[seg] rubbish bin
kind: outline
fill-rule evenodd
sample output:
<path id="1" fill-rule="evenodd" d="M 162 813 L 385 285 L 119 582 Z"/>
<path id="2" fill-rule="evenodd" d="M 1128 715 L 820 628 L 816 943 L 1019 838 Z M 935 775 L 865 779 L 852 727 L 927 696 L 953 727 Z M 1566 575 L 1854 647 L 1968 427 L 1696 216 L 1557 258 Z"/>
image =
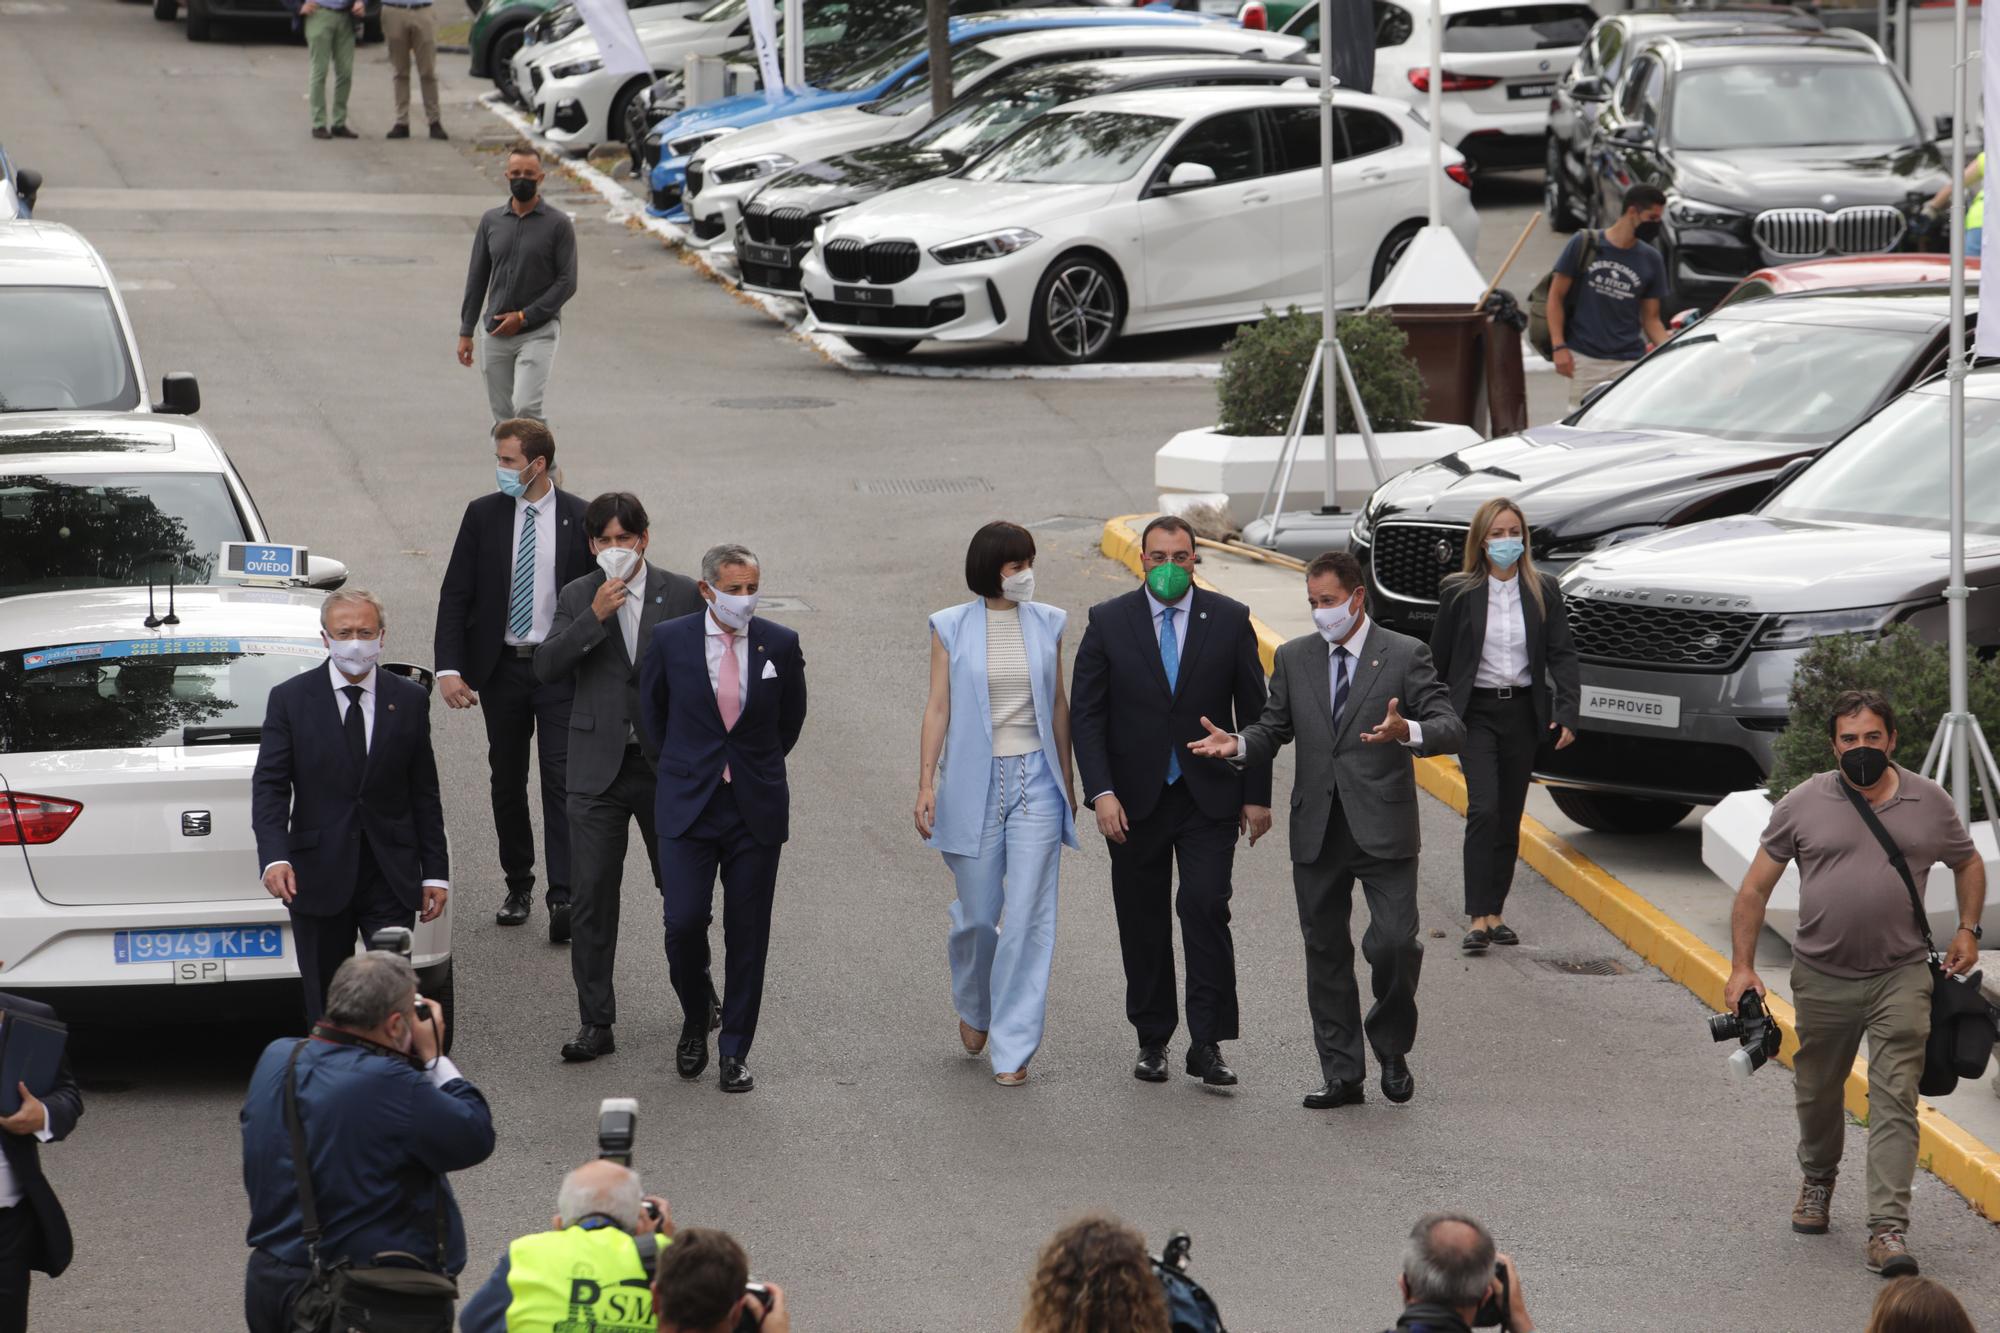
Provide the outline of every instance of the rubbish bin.
<path id="1" fill-rule="evenodd" d="M 1409 353 L 1417 363 L 1425 388 L 1424 419 L 1435 422 L 1480 426 L 1484 356 L 1483 342 L 1490 320 L 1482 309 L 1469 305 L 1407 304 L 1381 308 L 1407 337 Z"/>

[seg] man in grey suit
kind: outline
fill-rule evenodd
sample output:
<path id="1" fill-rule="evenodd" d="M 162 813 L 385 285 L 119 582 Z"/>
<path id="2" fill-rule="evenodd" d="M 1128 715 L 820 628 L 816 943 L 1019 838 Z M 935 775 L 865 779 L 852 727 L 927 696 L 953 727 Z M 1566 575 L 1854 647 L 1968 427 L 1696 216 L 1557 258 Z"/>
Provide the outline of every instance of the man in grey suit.
<path id="1" fill-rule="evenodd" d="M 640 723 L 640 659 L 655 626 L 666 620 L 698 613 L 704 605 L 693 580 L 647 563 L 648 517 L 641 502 L 629 492 L 598 495 L 585 509 L 583 526 L 599 568 L 577 578 L 561 589 L 549 634 L 536 650 L 532 667 L 544 684 L 575 676 L 575 697 L 570 717 L 567 811 L 571 826 L 572 890 L 571 957 L 582 1027 L 560 1052 L 566 1062 L 588 1061 L 615 1051 L 613 978 L 622 880 L 631 821 L 637 819 L 657 888 L 660 876 L 654 822 L 657 752 Z"/>
<path id="2" fill-rule="evenodd" d="M 1394 1103 L 1410 1101 L 1416 1087 L 1407 1060 L 1419 1018 L 1415 1001 L 1423 950 L 1418 936 L 1417 871 L 1420 834 L 1412 756 L 1456 753 L 1465 731 L 1421 641 L 1371 624 L 1366 615 L 1362 570 L 1354 556 L 1341 552 L 1318 556 L 1307 569 L 1307 590 L 1318 631 L 1280 646 L 1263 715 L 1239 735 L 1227 734 L 1203 718 L 1208 737 L 1188 744 L 1194 754 L 1240 762 L 1265 761 L 1296 736 L 1301 740 L 1292 800 L 1290 837 L 1296 895 L 1307 958 L 1308 1003 L 1325 1084 L 1303 1100 L 1309 1109 L 1325 1109 L 1364 1101 L 1363 1032 L 1377 1055 L 1383 1093 Z M 1370 966 L 1374 1004 L 1362 1020 L 1349 922 L 1355 879 L 1363 884 L 1371 916 L 1361 946 Z"/>

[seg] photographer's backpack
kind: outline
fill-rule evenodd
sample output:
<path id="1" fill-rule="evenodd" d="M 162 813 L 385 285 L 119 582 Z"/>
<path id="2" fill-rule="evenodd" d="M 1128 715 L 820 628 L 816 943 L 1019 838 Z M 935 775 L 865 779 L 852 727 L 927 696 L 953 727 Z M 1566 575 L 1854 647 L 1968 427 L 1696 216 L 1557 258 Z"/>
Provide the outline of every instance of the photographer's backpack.
<path id="1" fill-rule="evenodd" d="M 1553 360 L 1553 344 L 1547 318 L 1548 301 L 1555 272 L 1553 268 L 1544 274 L 1530 293 L 1528 301 L 1528 340 L 1537 353 L 1546 360 Z M 1566 295 L 1564 306 L 1566 328 L 1573 315 L 1580 284 L 1597 252 L 1598 236 L 1595 230 L 1583 232 L 1575 277 Z"/>
<path id="2" fill-rule="evenodd" d="M 1162 1284 L 1168 1308 L 1170 1333 L 1227 1333 L 1215 1302 L 1201 1286 L 1185 1273 L 1191 1241 L 1185 1233 L 1174 1233 L 1162 1254 L 1152 1260 L 1154 1269 Z"/>

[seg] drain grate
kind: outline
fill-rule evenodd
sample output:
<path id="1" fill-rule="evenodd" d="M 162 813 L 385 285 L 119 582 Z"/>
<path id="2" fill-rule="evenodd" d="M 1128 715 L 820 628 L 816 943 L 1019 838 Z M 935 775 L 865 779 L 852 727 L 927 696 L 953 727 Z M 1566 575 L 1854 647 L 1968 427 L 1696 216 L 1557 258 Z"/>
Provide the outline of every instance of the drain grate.
<path id="1" fill-rule="evenodd" d="M 1613 958 L 1568 959 L 1548 958 L 1535 959 L 1538 965 L 1547 970 L 1563 975 L 1596 977 L 1626 975 L 1630 970 L 1622 961 Z"/>
<path id="2" fill-rule="evenodd" d="M 836 405 L 836 400 L 828 398 L 804 396 L 755 396 L 749 397 L 724 398 L 713 400 L 713 406 L 733 410 L 762 411 L 781 411 L 819 409 Z"/>
<path id="3" fill-rule="evenodd" d="M 872 496 L 933 496 L 974 494 L 990 492 L 993 486 L 984 479 L 977 477 L 942 478 L 893 478 L 858 480 L 854 487 L 860 494 Z"/>

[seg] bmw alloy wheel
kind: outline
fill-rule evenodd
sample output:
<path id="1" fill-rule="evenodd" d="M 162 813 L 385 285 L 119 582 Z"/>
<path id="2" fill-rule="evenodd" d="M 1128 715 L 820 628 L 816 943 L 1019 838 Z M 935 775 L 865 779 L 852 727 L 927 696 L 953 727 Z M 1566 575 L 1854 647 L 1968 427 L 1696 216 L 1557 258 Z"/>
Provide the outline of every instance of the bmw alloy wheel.
<path id="1" fill-rule="evenodd" d="M 1043 280 L 1039 304 L 1039 342 L 1049 359 L 1077 363 L 1093 360 L 1106 348 L 1121 322 L 1121 300 L 1115 282 L 1100 262 L 1081 255 L 1060 260 Z"/>

